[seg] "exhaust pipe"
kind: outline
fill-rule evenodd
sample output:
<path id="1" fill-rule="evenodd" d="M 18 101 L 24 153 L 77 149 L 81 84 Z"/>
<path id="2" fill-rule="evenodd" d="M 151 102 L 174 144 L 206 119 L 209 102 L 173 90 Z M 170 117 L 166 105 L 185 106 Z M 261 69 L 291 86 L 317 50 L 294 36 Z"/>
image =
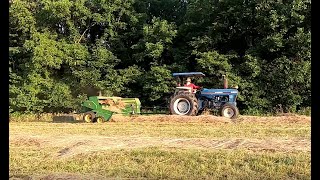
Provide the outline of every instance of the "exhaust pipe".
<path id="1" fill-rule="evenodd" d="M 222 75 L 223 77 L 223 88 L 226 89 L 228 88 L 228 82 L 226 76 L 227 75 Z"/>

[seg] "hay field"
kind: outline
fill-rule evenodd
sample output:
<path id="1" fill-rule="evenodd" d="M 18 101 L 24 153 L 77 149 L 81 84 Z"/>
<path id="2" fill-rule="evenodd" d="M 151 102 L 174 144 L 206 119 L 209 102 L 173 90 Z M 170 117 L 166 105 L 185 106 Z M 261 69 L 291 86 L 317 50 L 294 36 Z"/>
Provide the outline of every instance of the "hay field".
<path id="1" fill-rule="evenodd" d="M 161 115 L 126 117 L 115 115 L 110 122 L 99 124 L 92 124 L 84 123 L 77 118 L 66 121 L 55 121 L 60 118 L 54 118 L 45 122 L 10 122 L 10 179 L 310 179 L 311 161 L 310 149 L 311 137 L 310 117 L 293 115 L 286 116 L 268 117 L 241 116 L 236 121 L 214 116 L 199 116 L 193 117 Z"/>

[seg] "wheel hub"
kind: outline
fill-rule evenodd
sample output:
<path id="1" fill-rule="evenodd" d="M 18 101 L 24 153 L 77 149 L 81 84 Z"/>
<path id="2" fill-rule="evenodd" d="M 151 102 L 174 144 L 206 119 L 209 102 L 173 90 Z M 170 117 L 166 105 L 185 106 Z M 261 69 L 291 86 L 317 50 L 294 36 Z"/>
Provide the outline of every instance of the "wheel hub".
<path id="1" fill-rule="evenodd" d="M 184 101 L 180 101 L 177 106 L 178 110 L 181 112 L 186 112 L 188 109 L 188 103 Z"/>
<path id="2" fill-rule="evenodd" d="M 104 119 L 100 117 L 98 117 L 97 120 L 98 123 L 103 123 L 104 121 Z"/>
<path id="3" fill-rule="evenodd" d="M 88 115 L 85 116 L 85 121 L 90 122 L 92 121 L 92 116 L 88 114 Z"/>
<path id="4" fill-rule="evenodd" d="M 177 99 L 174 103 L 174 109 L 175 113 L 181 115 L 185 115 L 189 112 L 191 108 L 191 104 L 190 103 L 187 99 L 183 98 L 181 98 Z"/>
<path id="5" fill-rule="evenodd" d="M 233 117 L 233 116 L 235 113 L 233 109 L 228 107 L 229 108 L 225 108 L 223 112 L 223 116 L 229 118 Z"/>

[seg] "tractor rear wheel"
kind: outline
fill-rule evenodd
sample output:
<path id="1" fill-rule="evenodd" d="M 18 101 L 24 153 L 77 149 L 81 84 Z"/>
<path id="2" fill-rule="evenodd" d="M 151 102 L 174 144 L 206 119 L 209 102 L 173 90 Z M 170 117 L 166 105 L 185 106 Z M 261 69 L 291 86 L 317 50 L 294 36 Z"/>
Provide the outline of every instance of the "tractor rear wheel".
<path id="1" fill-rule="evenodd" d="M 198 111 L 198 102 L 196 98 L 193 94 L 186 93 L 184 94 L 182 93 L 172 97 L 170 101 L 170 110 L 171 114 L 178 115 L 186 115 L 193 116 L 197 115 Z"/>
<path id="2" fill-rule="evenodd" d="M 96 116 L 94 112 L 90 111 L 85 113 L 84 112 L 83 119 L 84 121 L 88 123 L 92 123 L 94 120 Z"/>
<path id="3" fill-rule="evenodd" d="M 229 103 L 225 103 L 227 104 L 224 104 L 220 110 L 220 112 L 221 116 L 232 119 L 236 119 L 239 115 L 239 111 L 237 107 L 234 105 Z"/>

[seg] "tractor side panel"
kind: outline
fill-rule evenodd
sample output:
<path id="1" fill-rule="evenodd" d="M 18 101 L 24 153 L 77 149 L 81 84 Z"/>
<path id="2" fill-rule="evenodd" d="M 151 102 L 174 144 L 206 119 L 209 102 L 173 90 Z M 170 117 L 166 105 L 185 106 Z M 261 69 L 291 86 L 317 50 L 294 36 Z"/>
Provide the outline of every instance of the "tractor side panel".
<path id="1" fill-rule="evenodd" d="M 201 96 L 209 99 L 214 99 L 214 97 L 219 96 L 228 96 L 228 102 L 236 102 L 236 99 L 238 92 L 236 89 L 203 89 L 201 92 Z"/>
<path id="2" fill-rule="evenodd" d="M 238 92 L 236 89 L 203 89 L 200 94 L 199 97 L 199 109 L 202 109 L 204 100 L 212 101 L 210 102 L 212 107 L 212 103 L 214 107 L 219 107 L 225 104 L 226 103 L 230 103 L 236 106 L 236 99 Z"/>

